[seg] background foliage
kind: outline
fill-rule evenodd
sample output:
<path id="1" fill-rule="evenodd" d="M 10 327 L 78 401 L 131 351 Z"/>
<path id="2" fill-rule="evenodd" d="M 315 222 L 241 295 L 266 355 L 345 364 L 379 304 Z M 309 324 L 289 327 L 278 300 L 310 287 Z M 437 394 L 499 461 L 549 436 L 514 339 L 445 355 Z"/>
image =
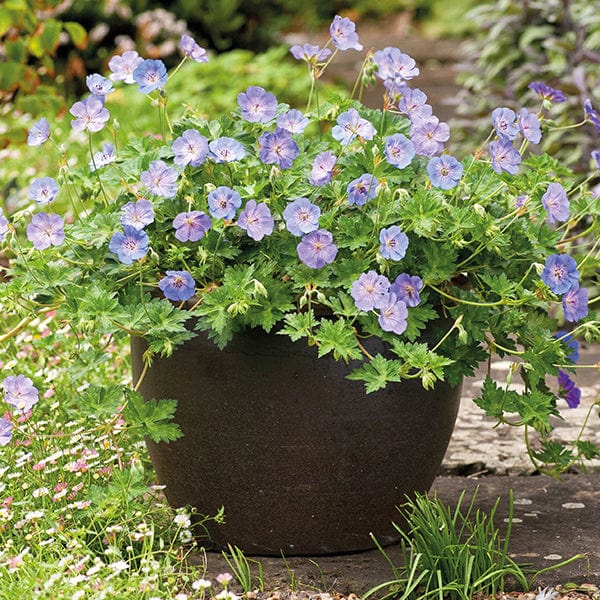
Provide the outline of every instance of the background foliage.
<path id="1" fill-rule="evenodd" d="M 553 115 L 558 126 L 581 122 L 584 116 L 583 101 L 589 97 L 597 110 L 600 97 L 600 14 L 597 3 L 581 0 L 500 0 L 482 4 L 471 11 L 467 17 L 476 27 L 474 36 L 465 42 L 463 55 L 465 59 L 459 79 L 464 89 L 457 107 L 464 119 L 461 123 L 463 143 L 473 136 L 474 128 L 480 133 L 489 127 L 489 114 L 495 107 L 502 106 L 517 107 L 521 100 L 535 97 L 527 87 L 531 81 L 542 81 L 565 92 L 568 98 L 567 102 L 553 106 Z M 569 131 L 556 131 L 544 136 L 541 147 L 567 164 L 585 172 L 589 166 L 590 151 L 598 147 L 598 133 L 591 124 Z"/>

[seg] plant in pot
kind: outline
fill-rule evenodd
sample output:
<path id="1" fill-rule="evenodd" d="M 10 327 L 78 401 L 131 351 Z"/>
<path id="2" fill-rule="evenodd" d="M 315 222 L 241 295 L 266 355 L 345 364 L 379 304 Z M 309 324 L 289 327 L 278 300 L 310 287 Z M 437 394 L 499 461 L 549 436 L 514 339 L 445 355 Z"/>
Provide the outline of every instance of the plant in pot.
<path id="1" fill-rule="evenodd" d="M 572 375 L 576 338 L 599 339 L 598 323 L 587 304 L 594 302 L 585 284 L 597 270 L 600 200 L 550 156 L 526 152 L 551 125 L 551 90 L 539 83 L 540 105 L 518 112 L 500 107 L 491 115 L 489 140 L 461 161 L 445 152 L 450 129 L 433 115 L 424 93 L 412 84 L 419 70 L 411 58 L 394 47 L 368 53 L 357 79 L 357 88 L 381 78 L 385 87 L 383 110 L 368 109 L 358 100 L 339 96 L 323 102 L 317 93 L 320 75 L 338 52 L 361 50 L 353 22 L 336 16 L 327 46 L 293 46 L 292 56 L 307 63 L 312 86 L 305 109 L 291 108 L 257 85 L 239 92 L 237 109 L 227 114 L 202 114 L 202 98 L 192 98 L 183 118 L 171 124 L 167 107 L 169 76 L 163 64 L 128 52 L 110 60 L 111 80 L 98 74 L 89 77 L 90 96 L 71 106 L 72 126 L 89 143 L 90 162 L 77 168 L 62 160 L 59 180 L 38 172 L 28 190 L 30 206 L 1 220 L 10 265 L 1 295 L 19 330 L 39 312 L 51 310 L 78 335 L 101 331 L 116 340 L 131 339 L 133 382 L 119 387 L 117 416 L 146 431 L 150 453 L 170 502 L 210 513 L 224 507 L 225 523 L 209 531 L 216 545 L 233 544 L 255 554 L 318 554 L 362 549 L 371 545 L 370 531 L 383 543 L 394 540 L 395 507 L 409 494 L 428 489 L 437 473 L 456 418 L 462 379 L 495 354 L 514 362 L 523 382 L 522 391 L 500 386 L 488 376 L 476 404 L 501 423 L 524 428 L 530 455 L 539 469 L 557 475 L 577 462 L 598 456 L 598 447 L 581 437 L 568 447 L 552 438 L 552 420 L 579 401 Z M 115 81 L 138 86 L 158 115 L 162 131 L 122 143 L 108 137 L 111 99 Z M 39 385 L 16 372 L 4 381 L 5 398 L 17 413 L 32 408 Z M 185 60 L 207 61 L 206 53 L 187 35 L 180 41 Z M 44 119 L 30 129 L 29 144 L 41 146 L 52 136 Z M 52 201 L 61 193 L 73 202 L 65 217 L 52 211 Z M 6 444 L 19 424 L 5 416 L 2 423 Z M 566 323 L 571 333 L 556 333 Z"/>

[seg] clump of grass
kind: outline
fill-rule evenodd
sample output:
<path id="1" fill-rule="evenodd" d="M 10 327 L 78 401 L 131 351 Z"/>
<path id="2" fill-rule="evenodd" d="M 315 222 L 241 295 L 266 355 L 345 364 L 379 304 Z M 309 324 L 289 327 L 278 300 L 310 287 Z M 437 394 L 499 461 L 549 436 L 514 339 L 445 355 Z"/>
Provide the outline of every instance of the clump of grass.
<path id="1" fill-rule="evenodd" d="M 233 575 L 245 593 L 254 592 L 255 584 L 259 591 L 264 592 L 264 577 L 262 564 L 259 561 L 248 559 L 242 550 L 236 546 L 228 544 L 228 548 L 229 552 L 221 552 Z M 253 576 L 251 562 L 257 566 L 258 573 L 255 580 Z"/>
<path id="2" fill-rule="evenodd" d="M 375 543 L 390 565 L 394 578 L 377 586 L 366 593 L 363 600 L 376 593 L 386 591 L 384 598 L 394 597 L 398 600 L 436 598 L 447 600 L 468 600 L 478 593 L 493 595 L 504 590 L 508 580 L 525 591 L 529 590 L 539 575 L 548 569 L 531 573 L 524 565 L 516 563 L 509 555 L 509 547 L 513 518 L 513 500 L 512 491 L 509 497 L 509 510 L 506 533 L 503 538 L 494 522 L 500 502 L 498 498 L 489 513 L 475 508 L 477 489 L 463 512 L 465 492 L 461 494 L 454 510 L 435 496 L 431 499 L 425 494 L 418 494 L 399 509 L 406 527 L 394 526 L 401 535 L 401 566 L 396 565 L 374 537 Z M 583 557 L 579 555 L 551 567 L 555 569 Z"/>

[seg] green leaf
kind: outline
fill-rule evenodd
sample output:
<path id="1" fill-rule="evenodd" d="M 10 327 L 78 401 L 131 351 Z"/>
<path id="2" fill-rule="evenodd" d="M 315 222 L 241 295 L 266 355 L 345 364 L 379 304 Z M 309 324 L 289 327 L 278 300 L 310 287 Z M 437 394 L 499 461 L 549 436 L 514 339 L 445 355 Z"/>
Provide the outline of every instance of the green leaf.
<path id="1" fill-rule="evenodd" d="M 312 336 L 312 329 L 316 324 L 316 320 L 314 315 L 314 311 L 312 309 L 301 313 L 292 313 L 285 315 L 283 328 L 277 334 L 288 335 L 292 341 L 297 341 L 302 338 Z"/>
<path id="2" fill-rule="evenodd" d="M 73 43 L 77 48 L 82 50 L 87 47 L 88 38 L 87 33 L 83 26 L 76 22 L 66 22 L 62 24 L 69 35 Z"/>
<path id="3" fill-rule="evenodd" d="M 552 428 L 549 421 L 551 415 L 557 416 L 560 414 L 556 407 L 556 398 L 551 394 L 536 390 L 528 393 L 514 395 L 515 404 L 515 408 L 521 417 L 521 423 L 529 425 L 542 434 L 548 434 Z"/>
<path id="4" fill-rule="evenodd" d="M 318 354 L 320 358 L 330 352 L 332 352 L 336 360 L 342 359 L 346 362 L 352 359 L 360 359 L 362 355 L 356 339 L 355 333 L 349 322 L 342 318 L 336 320 L 322 319 L 320 322 L 320 326 L 316 332 L 315 337 L 319 345 Z"/>
<path id="5" fill-rule="evenodd" d="M 431 389 L 434 385 L 436 381 L 444 379 L 444 367 L 451 365 L 454 361 L 429 350 L 428 345 L 424 343 L 408 343 L 395 339 L 392 342 L 392 350 L 403 362 L 403 371 L 407 372 L 416 371 L 416 375 L 421 378 L 423 386 L 427 389 Z"/>
<path id="6" fill-rule="evenodd" d="M 595 443 L 585 440 L 579 440 L 575 442 L 575 444 L 579 455 L 585 459 L 589 460 L 597 458 L 600 458 L 600 448 Z"/>
<path id="7" fill-rule="evenodd" d="M 191 315 L 188 311 L 180 310 L 167 300 L 156 298 L 144 304 L 143 311 L 137 313 L 139 321 L 135 323 L 135 327 L 143 330 L 151 352 L 163 356 L 171 356 L 176 347 L 195 335 L 185 325 Z M 124 322 L 123 326 L 130 327 L 134 324 L 130 321 Z"/>
<path id="8" fill-rule="evenodd" d="M 536 26 L 529 24 L 524 30 L 522 34 L 520 35 L 518 45 L 520 50 L 526 50 L 534 41 L 539 40 L 542 42 L 552 36 L 554 32 L 554 25 L 542 25 Z"/>
<path id="9" fill-rule="evenodd" d="M 0 89 L 9 90 L 16 84 L 22 81 L 28 68 L 24 65 L 16 62 L 6 62 L 2 64 L 2 69 L 0 69 Z"/>
<path id="10" fill-rule="evenodd" d="M 129 401 L 123 413 L 124 418 L 129 421 L 132 425 L 141 427 L 143 434 L 149 437 L 155 442 L 167 442 L 177 440 L 183 435 L 178 425 L 172 422 L 178 401 L 170 399 L 152 400 L 144 401 L 143 397 L 138 393 L 131 391 L 129 395 Z"/>
<path id="11" fill-rule="evenodd" d="M 407 327 L 403 335 L 408 341 L 415 341 L 426 327 L 428 322 L 429 322 L 439 317 L 437 313 L 429 304 L 422 303 L 421 305 L 409 308 L 408 312 Z"/>
<path id="12" fill-rule="evenodd" d="M 6 53 L 6 55 L 10 61 L 13 61 L 17 63 L 23 63 L 26 61 L 27 53 L 26 49 L 25 44 L 21 38 L 17 38 L 16 40 L 6 41 L 4 45 Z"/>
<path id="13" fill-rule="evenodd" d="M 504 299 L 515 298 L 515 291 L 517 287 L 517 282 L 511 281 L 504 272 L 499 274 L 485 274 L 481 276 L 482 281 L 489 287 L 490 292 L 497 294 L 500 298 Z"/>
<path id="14" fill-rule="evenodd" d="M 40 58 L 46 54 L 54 54 L 58 46 L 60 34 L 62 30 L 62 23 L 54 19 L 49 19 L 43 23 L 43 27 L 40 33 L 32 36 L 29 46 L 29 50 L 35 57 Z"/>
<path id="15" fill-rule="evenodd" d="M 368 216 L 358 210 L 354 210 L 351 214 L 346 214 L 339 216 L 336 220 L 336 225 L 340 229 L 336 237 L 336 242 L 339 248 L 347 248 L 354 250 L 364 247 L 370 247 L 374 245 L 373 234 L 373 225 Z"/>
<path id="16" fill-rule="evenodd" d="M 401 379 L 401 365 L 400 361 L 387 359 L 378 353 L 373 359 L 366 363 L 361 367 L 355 370 L 346 377 L 351 380 L 364 381 L 366 392 L 370 393 L 386 387 L 389 382 L 399 382 Z"/>
<path id="17" fill-rule="evenodd" d="M 573 464 L 574 460 L 573 452 L 557 441 L 549 440 L 543 440 L 541 443 L 541 450 L 532 452 L 534 459 L 548 465 L 553 465 L 554 467 L 553 471 L 557 473 L 563 472 Z"/>
<path id="18" fill-rule="evenodd" d="M 79 399 L 78 407 L 86 414 L 101 418 L 114 416 L 119 408 L 123 404 L 125 390 L 124 386 L 116 384 L 114 385 L 102 386 L 93 384 L 83 392 Z"/>
<path id="19" fill-rule="evenodd" d="M 475 404 L 485 411 L 486 415 L 500 419 L 502 418 L 505 412 L 514 412 L 515 409 L 513 401 L 515 394 L 514 392 L 508 392 L 498 386 L 494 380 L 487 374 L 483 384 L 481 396 L 474 399 Z"/>

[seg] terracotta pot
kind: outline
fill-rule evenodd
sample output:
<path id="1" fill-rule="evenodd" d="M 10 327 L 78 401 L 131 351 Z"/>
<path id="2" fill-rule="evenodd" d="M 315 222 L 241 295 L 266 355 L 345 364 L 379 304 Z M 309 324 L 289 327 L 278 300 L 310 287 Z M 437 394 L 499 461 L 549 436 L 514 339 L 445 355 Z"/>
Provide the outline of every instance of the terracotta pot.
<path id="1" fill-rule="evenodd" d="M 405 495 L 428 490 L 437 474 L 455 424 L 461 389 L 439 384 L 434 391 L 424 391 L 419 381 L 401 382 L 369 395 L 365 394 L 363 384 L 344 378 L 352 368 L 329 357 L 317 358 L 316 349 L 301 341 L 293 343 L 288 337 L 256 331 L 236 335 L 223 351 L 202 335 L 188 342 L 169 359 L 155 358 L 140 389 L 145 398 L 175 398 L 178 402 L 176 418 L 185 435 L 179 441 L 159 444 L 148 441 L 149 452 L 168 499 L 173 506 L 194 505 L 201 514 L 213 514 L 224 505 L 226 523 L 208 528 L 217 549 L 232 543 L 251 555 L 314 555 L 361 551 L 372 547 L 371 531 L 383 545 L 397 541 L 398 535 L 391 522 L 399 520 L 396 507 L 405 501 Z M 131 340 L 134 380 L 141 373 L 144 343 L 139 339 Z"/>

